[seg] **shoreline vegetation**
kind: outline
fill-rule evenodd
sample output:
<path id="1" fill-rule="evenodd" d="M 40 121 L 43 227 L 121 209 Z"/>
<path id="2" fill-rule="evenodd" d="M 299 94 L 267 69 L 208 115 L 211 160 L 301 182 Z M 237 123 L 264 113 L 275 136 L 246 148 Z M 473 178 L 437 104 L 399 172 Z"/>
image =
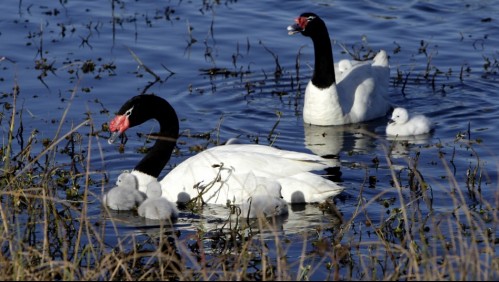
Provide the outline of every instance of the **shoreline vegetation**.
<path id="1" fill-rule="evenodd" d="M 467 171 L 457 172 L 467 176 L 463 184 L 456 178 L 453 163 L 456 152 L 451 155 L 439 152 L 439 144 L 433 144 L 447 174 L 442 188 L 454 205 L 444 210 L 433 210 L 433 181 L 425 179 L 424 172 L 417 167 L 420 156 L 433 150 L 426 150 L 406 159 L 406 166 L 395 165 L 391 147 L 396 141 L 385 146 L 385 155 L 376 160 L 378 165 L 387 164 L 391 172 L 391 197 L 386 197 L 386 190 L 368 199 L 362 196 L 365 188 L 361 187 L 354 213 L 348 217 L 343 216 L 332 201 L 320 206 L 325 216 L 335 218 L 312 233 L 304 231 L 292 239 L 303 238 L 303 248 L 297 261 L 288 262 L 287 253 L 292 245 L 270 218 L 249 221 L 238 217 L 236 208 L 232 206 L 233 213 L 214 230 L 199 229 L 188 236 L 180 236 L 173 223 L 161 222 L 153 232 L 146 234 L 123 234 L 116 225 L 121 224 L 118 214 L 102 206 L 102 216 L 107 220 L 97 220 L 88 214 L 90 205 L 101 198 L 92 187 L 101 185 L 103 190 L 108 181 L 106 172 L 90 170 L 90 147 L 95 145 L 100 133 L 89 118 L 65 134 L 58 133 L 53 140 L 37 140 L 37 132 L 27 134 L 23 131 L 21 111 L 16 106 L 18 86 L 14 84 L 9 116 L 3 116 L 2 124 L 9 124 L 2 149 L 2 161 L 0 201 L 0 256 L 1 280 L 260 280 L 307 280 L 320 274 L 323 279 L 346 280 L 496 280 L 499 276 L 499 259 L 497 255 L 498 199 L 485 199 L 481 197 L 481 186 L 488 175 L 475 149 L 482 141 L 467 139 L 471 134 L 458 133 L 455 141 L 457 150 L 470 151 L 476 161 Z M 389 212 L 374 219 L 367 211 L 367 206 L 382 204 Z M 186 207 L 183 212 L 195 214 L 200 207 Z M 37 153 L 33 145 L 40 141 L 44 149 Z M 61 156 L 66 156 L 70 162 L 60 163 Z M 110 245 L 110 237 L 116 245 Z M 365 183 L 372 181 L 366 176 Z"/>

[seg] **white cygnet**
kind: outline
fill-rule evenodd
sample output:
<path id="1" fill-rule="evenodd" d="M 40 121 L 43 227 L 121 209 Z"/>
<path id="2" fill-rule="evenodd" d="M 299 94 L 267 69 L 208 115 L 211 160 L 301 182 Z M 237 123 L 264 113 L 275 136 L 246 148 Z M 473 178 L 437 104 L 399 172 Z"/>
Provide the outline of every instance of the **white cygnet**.
<path id="1" fill-rule="evenodd" d="M 246 201 L 240 206 L 241 210 L 241 216 L 250 218 L 267 217 L 277 216 L 284 215 L 288 214 L 288 206 L 285 200 L 281 198 L 267 195 L 260 194 L 253 196 Z"/>
<path id="2" fill-rule="evenodd" d="M 398 107 L 394 109 L 394 110 L 386 128 L 386 134 L 393 136 L 408 136 L 424 134 L 428 133 L 432 130 L 432 125 L 431 120 L 423 115 L 416 115 L 410 118 L 408 111 L 404 108 Z"/>
<path id="3" fill-rule="evenodd" d="M 241 216 L 250 218 L 280 216 L 288 214 L 288 207 L 287 203 L 283 198 L 281 193 L 282 189 L 281 184 L 277 181 L 255 176 L 254 173 L 248 173 L 245 175 L 241 173 L 241 178 L 245 180 L 240 188 L 242 192 L 238 194 L 242 199 L 240 206 L 241 212 Z"/>
<path id="4" fill-rule="evenodd" d="M 346 71 L 351 68 L 352 68 L 352 64 L 351 64 L 350 60 L 344 59 L 342 60 L 340 60 L 338 64 L 338 70 L 342 73 Z"/>
<path id="5" fill-rule="evenodd" d="M 147 199 L 139 206 L 138 211 L 139 215 L 148 219 L 162 220 L 166 220 L 178 217 L 178 211 L 175 203 L 170 202 L 166 198 L 162 197 L 162 192 L 160 183 L 156 181 L 151 181 L 147 186 Z"/>
<path id="6" fill-rule="evenodd" d="M 116 184 L 117 185 L 108 191 L 103 197 L 103 203 L 113 210 L 130 210 L 137 207 L 139 205 L 146 199 L 146 195 L 138 190 L 138 183 L 136 177 L 132 174 L 128 172 L 124 172 L 119 175 Z"/>

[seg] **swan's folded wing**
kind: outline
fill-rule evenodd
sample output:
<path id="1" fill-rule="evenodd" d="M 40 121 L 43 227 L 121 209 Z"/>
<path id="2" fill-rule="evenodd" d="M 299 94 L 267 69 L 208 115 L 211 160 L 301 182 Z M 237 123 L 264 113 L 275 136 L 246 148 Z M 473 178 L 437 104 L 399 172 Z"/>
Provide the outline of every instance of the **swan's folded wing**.
<path id="1" fill-rule="evenodd" d="M 268 188 L 280 186 L 274 182 L 283 180 L 287 187 L 295 187 L 299 190 L 308 179 L 304 177 L 305 173 L 317 177 L 323 181 L 313 178 L 312 185 L 319 183 L 324 187 L 324 182 L 334 183 L 308 171 L 327 169 L 329 160 L 310 154 L 281 150 L 275 148 L 259 145 L 241 145 L 235 144 L 211 148 L 187 159 L 172 170 L 161 182 L 164 196 L 171 201 L 184 201 L 198 196 L 200 192 L 205 192 L 204 201 L 210 203 L 225 204 L 227 200 L 240 202 L 253 194 L 252 190 L 263 190 L 268 189 L 275 196 L 279 188 Z M 248 175 L 255 175 L 255 181 L 248 181 Z M 316 190 L 321 188 L 314 188 L 313 195 L 319 194 Z M 310 196 L 309 199 L 315 199 L 315 196 Z"/>
<path id="2" fill-rule="evenodd" d="M 291 203 L 318 203 L 335 196 L 345 189 L 341 186 L 319 175 L 308 172 L 304 172 L 287 178 L 282 178 L 278 180 L 282 187 L 281 192 L 285 201 Z"/>

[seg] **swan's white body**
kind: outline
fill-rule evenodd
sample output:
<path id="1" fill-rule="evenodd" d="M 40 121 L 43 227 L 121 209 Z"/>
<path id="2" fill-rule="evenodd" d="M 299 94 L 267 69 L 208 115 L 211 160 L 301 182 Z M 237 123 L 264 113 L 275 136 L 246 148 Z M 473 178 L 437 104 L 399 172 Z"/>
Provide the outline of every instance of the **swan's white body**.
<path id="1" fill-rule="evenodd" d="M 155 181 L 151 181 L 147 186 L 147 199 L 142 202 L 138 208 L 138 213 L 139 215 L 148 219 L 161 220 L 167 220 L 178 217 L 178 211 L 175 203 L 169 201 L 165 198 L 161 197 L 162 193 L 161 186 L 159 182 Z"/>
<path id="2" fill-rule="evenodd" d="M 381 50 L 372 61 L 368 62 L 349 61 L 343 60 L 338 64 L 335 64 L 336 83 L 327 88 L 321 89 L 317 87 L 310 80 L 306 88 L 304 100 L 303 117 L 305 123 L 324 126 L 349 124 L 366 121 L 385 116 L 391 107 L 387 97 L 387 93 L 390 73 L 387 56 L 385 51 Z"/>
<path id="3" fill-rule="evenodd" d="M 386 115 L 391 107 L 387 95 L 390 71 L 386 52 L 382 50 L 369 62 L 362 62 L 350 60 L 342 60 L 335 65 L 333 58 L 331 42 L 325 22 L 317 14 L 306 12 L 295 19 L 295 24 L 287 26 L 288 34 L 292 35 L 299 33 L 312 39 L 314 47 L 314 72 L 305 92 L 303 115 L 304 122 L 310 124 L 324 126 L 349 124 L 371 120 Z"/>
<path id="4" fill-rule="evenodd" d="M 392 116 L 386 128 L 386 134 L 392 136 L 409 136 L 416 135 L 425 134 L 430 132 L 432 128 L 432 124 L 431 120 L 423 115 L 416 115 L 410 118 L 408 111 L 404 108 L 399 107 L 394 109 Z"/>
<path id="5" fill-rule="evenodd" d="M 103 197 L 103 203 L 113 210 L 130 210 L 137 207 L 139 205 L 146 199 L 146 195 L 138 190 L 138 182 L 136 177 L 132 174 L 128 172 L 124 172 L 118 176 L 116 184 L 117 185 L 107 192 Z"/>
<path id="6" fill-rule="evenodd" d="M 196 197 L 201 193 L 204 202 L 214 204 L 225 204 L 229 201 L 238 205 L 245 203 L 251 196 L 262 195 L 278 199 L 282 198 L 287 203 L 303 203 L 320 202 L 341 192 L 342 187 L 310 171 L 324 169 L 330 166 L 329 160 L 311 154 L 281 150 L 268 146 L 252 144 L 230 144 L 222 146 L 213 147 L 191 157 L 178 165 L 160 181 L 162 188 L 162 196 L 170 201 L 184 203 Z M 148 182 L 155 180 L 151 176 L 137 171 L 132 171 L 139 178 L 139 190 L 145 191 Z"/>
<path id="7" fill-rule="evenodd" d="M 250 216 L 285 214 L 287 210 L 287 203 L 302 203 L 321 202 L 341 192 L 344 188 L 311 171 L 325 169 L 335 165 L 330 160 L 311 154 L 282 150 L 267 146 L 254 144 L 235 144 L 231 141 L 226 145 L 213 147 L 197 154 L 179 164 L 160 181 L 162 193 L 148 198 L 163 198 L 174 203 L 185 203 L 193 199 L 202 198 L 204 203 L 227 205 L 228 203 L 238 205 Z M 131 173 L 137 178 L 139 191 L 146 192 L 150 182 L 156 182 L 164 167 L 170 158 L 178 136 L 179 128 L 178 118 L 175 111 L 167 101 L 155 95 L 138 95 L 125 102 L 109 125 L 111 136 L 108 141 L 112 143 L 121 134 L 131 127 L 137 126 L 151 119 L 157 120 L 160 126 L 159 137 L 150 150 L 135 167 Z"/>

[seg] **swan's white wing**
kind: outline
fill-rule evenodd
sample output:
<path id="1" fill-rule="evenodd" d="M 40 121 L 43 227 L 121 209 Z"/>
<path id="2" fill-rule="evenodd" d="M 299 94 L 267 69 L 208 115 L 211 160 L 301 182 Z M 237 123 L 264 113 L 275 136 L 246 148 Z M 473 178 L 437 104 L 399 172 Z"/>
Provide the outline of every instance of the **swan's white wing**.
<path id="1" fill-rule="evenodd" d="M 196 197 L 203 188 L 206 193 L 203 198 L 207 203 L 224 204 L 229 200 L 237 204 L 241 203 L 249 197 L 251 193 L 247 188 L 254 189 L 259 185 L 267 187 L 282 187 L 282 195 L 286 189 L 301 189 L 303 182 L 308 180 L 303 173 L 328 167 L 328 160 L 311 154 L 281 150 L 271 147 L 252 144 L 234 144 L 223 146 L 213 147 L 186 160 L 173 169 L 161 182 L 164 197 L 172 201 Z M 274 197 L 278 188 L 270 188 Z M 255 176 L 254 183 L 248 176 L 252 174 Z M 307 194 L 310 192 L 304 189 L 303 193 Z M 317 175 L 310 173 L 308 174 L 321 178 Z M 311 194 L 317 194 L 314 189 Z M 301 175 L 297 179 L 296 175 Z"/>
<path id="2" fill-rule="evenodd" d="M 303 114 L 305 123 L 320 125 L 338 125 L 362 122 L 384 116 L 389 110 L 391 106 L 389 102 L 388 91 L 390 72 L 386 52 L 380 51 L 372 61 L 367 61 L 341 60 L 335 67 L 336 83 L 327 88 L 319 88 L 315 86 L 310 82 L 307 86 L 305 96 Z"/>
<path id="3" fill-rule="evenodd" d="M 291 203 L 308 203 L 321 202 L 340 193 L 343 189 L 343 187 L 319 175 L 308 172 L 301 172 L 303 173 L 296 174 L 286 178 L 280 178 L 278 180 L 282 187 L 282 196 L 285 201 Z"/>
<path id="4" fill-rule="evenodd" d="M 337 85 L 337 92 L 341 95 L 340 100 L 342 104 L 342 108 L 343 112 L 348 114 L 352 123 L 368 120 L 383 116 L 389 111 L 390 105 L 387 98 L 388 93 L 386 93 L 388 88 L 390 70 L 388 66 L 384 66 L 378 65 L 374 66 L 369 63 L 364 63 L 353 66 L 345 72 L 343 79 Z"/>

